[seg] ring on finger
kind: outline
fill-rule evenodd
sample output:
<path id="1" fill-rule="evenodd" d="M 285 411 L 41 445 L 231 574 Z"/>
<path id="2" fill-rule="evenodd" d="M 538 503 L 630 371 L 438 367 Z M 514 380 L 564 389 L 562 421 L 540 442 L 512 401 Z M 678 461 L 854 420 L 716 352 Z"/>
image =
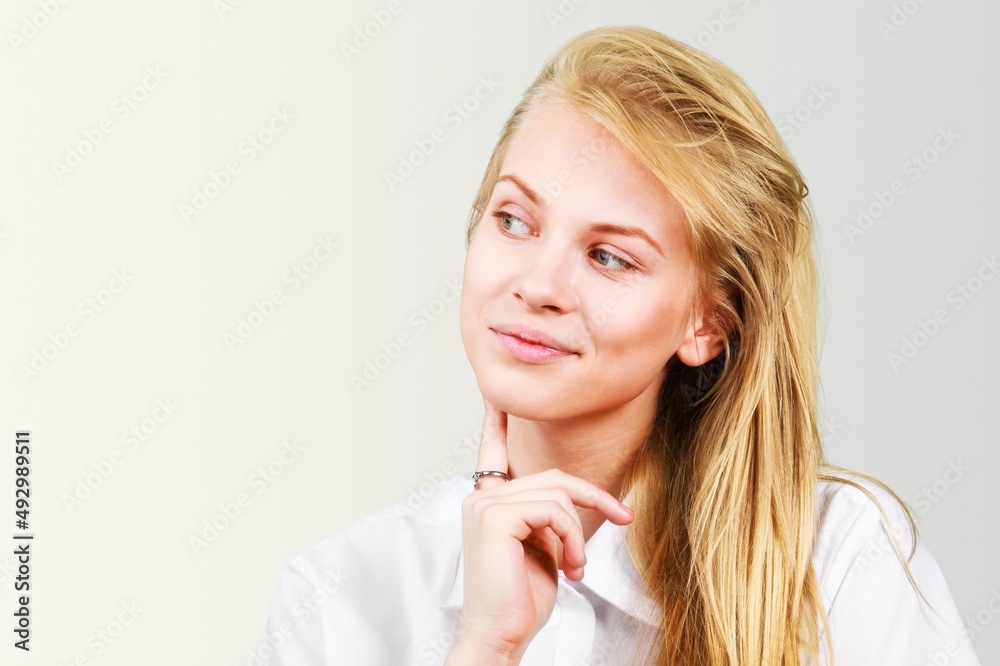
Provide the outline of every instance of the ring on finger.
<path id="1" fill-rule="evenodd" d="M 474 485 L 474 489 L 479 490 L 479 479 L 482 477 L 499 477 L 508 482 L 510 479 L 509 475 L 504 472 L 492 470 L 483 470 L 479 471 L 475 471 L 473 475 Z"/>

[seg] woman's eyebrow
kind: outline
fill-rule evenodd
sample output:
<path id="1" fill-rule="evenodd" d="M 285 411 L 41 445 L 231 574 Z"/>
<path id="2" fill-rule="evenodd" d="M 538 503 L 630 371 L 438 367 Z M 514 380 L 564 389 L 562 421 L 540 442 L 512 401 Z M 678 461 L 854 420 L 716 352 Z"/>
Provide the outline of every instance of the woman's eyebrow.
<path id="1" fill-rule="evenodd" d="M 595 223 L 590 226 L 591 231 L 599 233 L 603 233 L 616 234 L 631 237 L 639 238 L 647 243 L 662 256 L 666 256 L 658 243 L 656 243 L 652 237 L 640 228 L 605 222 L 606 223 Z"/>
<path id="2" fill-rule="evenodd" d="M 640 228 L 613 223 L 603 222 L 590 225 L 590 230 L 599 233 L 607 233 L 639 238 L 647 243 L 662 256 L 666 256 L 663 249 L 650 235 Z M 499 177 L 498 181 L 507 181 L 512 183 L 520 189 L 528 199 L 537 206 L 543 206 L 543 201 L 539 194 L 518 177 L 512 174 L 504 174 Z"/>
<path id="3" fill-rule="evenodd" d="M 544 204 L 539 194 L 529 187 L 526 183 L 516 176 L 512 174 L 504 174 L 499 177 L 497 181 L 506 181 L 511 182 L 518 187 L 533 204 L 540 207 Z"/>

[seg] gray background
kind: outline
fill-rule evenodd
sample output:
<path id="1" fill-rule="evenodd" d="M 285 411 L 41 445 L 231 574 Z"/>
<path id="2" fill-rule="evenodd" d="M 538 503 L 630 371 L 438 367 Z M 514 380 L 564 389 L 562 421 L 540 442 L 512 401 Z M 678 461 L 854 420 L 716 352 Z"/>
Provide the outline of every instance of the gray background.
<path id="1" fill-rule="evenodd" d="M 399 12 L 350 60 L 342 50 L 388 2 L 282 3 L 162 2 L 10 0 L 0 9 L 0 189 L 1 433 L 12 444 L 14 429 L 32 430 L 34 650 L 16 663 L 152 663 L 243 664 L 257 641 L 282 567 L 298 552 L 432 479 L 473 468 L 482 403 L 460 342 L 457 303 L 437 299 L 462 276 L 466 214 L 503 121 L 550 53 L 585 29 L 611 24 L 643 24 L 702 47 L 744 76 L 783 131 L 807 178 L 817 216 L 825 296 L 823 374 L 827 451 L 834 462 L 884 479 L 918 510 L 922 535 L 943 569 L 962 615 L 986 622 L 972 641 L 984 664 L 1000 656 L 1000 625 L 988 603 L 1000 597 L 996 426 L 1000 282 L 982 262 L 1000 252 L 996 205 L 998 5 L 984 2 L 631 2 L 398 2 Z M 384 175 L 439 127 L 446 138 L 398 187 L 389 188 Z M 186 221 L 181 210 L 232 159 L 240 169 L 199 214 Z M 225 338 L 276 288 L 285 299 L 232 350 Z M 360 391 L 350 383 L 401 332 L 413 340 Z M 249 501 L 215 538 L 197 549 L 190 540 L 243 493 Z M 100 655 L 94 637 L 133 601 L 143 611 Z M 53 165 L 102 126 L 111 127 L 78 166 L 60 177 Z M 267 128 L 275 109 L 293 116 L 251 160 L 243 141 Z M 1 549 L 0 611 L 9 619 L 13 604 L 10 548 Z M 4 516 L 13 501 L 12 446 L 0 458 Z M 322 236 L 340 245 L 328 260 L 304 263 Z M 885 202 L 892 201 L 857 234 L 858 210 Z M 915 335 L 921 345 L 904 364 L 890 361 Z M 917 335 L 939 309 L 947 319 L 929 335 Z M 457 124 L 444 114 L 463 102 L 472 110 Z M 285 275 L 296 266 L 314 269 L 298 286 Z M 25 374 L 35 353 L 50 355 L 36 375 Z M 476 100 L 478 81 L 493 77 L 496 89 Z M 132 428 L 147 429 L 138 447 L 121 438 Z M 106 290 L 115 272 L 125 269 L 128 285 Z M 280 462 L 283 443 L 294 440 L 299 453 Z M 82 482 L 91 495 L 67 507 Z M 164 420 L 157 399 L 177 405 Z"/>

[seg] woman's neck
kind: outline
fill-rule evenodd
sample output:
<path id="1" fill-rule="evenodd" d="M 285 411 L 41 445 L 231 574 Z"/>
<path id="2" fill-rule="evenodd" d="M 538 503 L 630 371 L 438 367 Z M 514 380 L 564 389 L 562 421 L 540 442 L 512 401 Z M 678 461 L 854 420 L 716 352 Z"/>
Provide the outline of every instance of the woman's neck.
<path id="1" fill-rule="evenodd" d="M 638 454 L 649 432 L 655 412 L 656 402 L 640 397 L 611 412 L 596 414 L 564 421 L 532 421 L 508 415 L 507 441 L 509 460 L 509 472 L 513 478 L 544 471 L 553 467 L 588 481 L 616 497 L 620 498 L 629 468 Z M 584 537 L 588 540 L 604 521 L 604 516 L 595 510 L 578 508 L 584 529 Z"/>

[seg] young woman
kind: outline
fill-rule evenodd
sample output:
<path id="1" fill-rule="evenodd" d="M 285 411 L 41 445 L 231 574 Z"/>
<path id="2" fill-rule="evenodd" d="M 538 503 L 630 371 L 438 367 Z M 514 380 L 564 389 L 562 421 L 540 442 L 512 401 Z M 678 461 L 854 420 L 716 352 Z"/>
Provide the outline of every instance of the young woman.
<path id="1" fill-rule="evenodd" d="M 978 665 L 942 574 L 917 533 L 906 504 L 877 480 L 825 464 L 817 422 L 817 290 L 806 185 L 756 96 L 733 72 L 705 54 L 645 28 L 621 27 L 588 31 L 566 44 L 542 70 L 504 126 L 472 208 L 461 307 L 462 338 L 485 402 L 486 413 L 475 481 L 465 476 L 440 485 L 432 498 L 398 503 L 296 557 L 282 578 L 258 657 L 270 664 L 945 664 Z"/>

